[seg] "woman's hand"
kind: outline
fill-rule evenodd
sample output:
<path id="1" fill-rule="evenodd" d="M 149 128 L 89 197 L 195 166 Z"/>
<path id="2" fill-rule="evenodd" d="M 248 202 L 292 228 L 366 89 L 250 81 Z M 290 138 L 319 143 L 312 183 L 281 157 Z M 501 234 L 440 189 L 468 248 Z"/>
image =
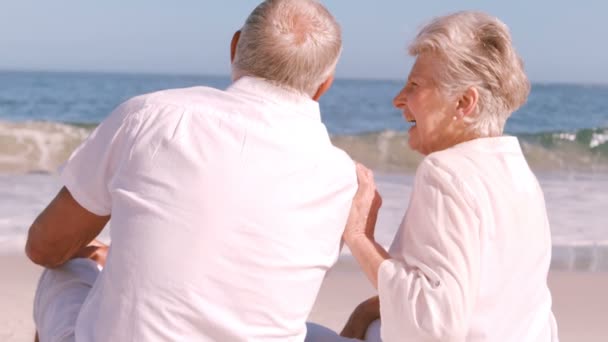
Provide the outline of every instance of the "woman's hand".
<path id="1" fill-rule="evenodd" d="M 340 335 L 344 337 L 365 340 L 367 329 L 372 322 L 380 318 L 379 296 L 375 296 L 363 302 L 357 306 L 349 318 Z"/>
<path id="2" fill-rule="evenodd" d="M 357 162 L 356 167 L 358 182 L 358 189 L 353 200 L 343 237 L 347 245 L 353 241 L 361 237 L 365 237 L 373 241 L 374 239 L 374 233 L 378 212 L 382 204 L 382 199 L 377 191 L 372 171 Z"/>
<path id="3" fill-rule="evenodd" d="M 381 263 L 390 258 L 390 256 L 383 247 L 376 242 L 374 238 L 374 234 L 378 213 L 382 203 L 381 198 L 377 191 L 372 172 L 364 166 L 357 163 L 356 167 L 358 182 L 358 189 L 353 199 L 353 201 L 343 236 L 344 241 L 368 278 L 374 287 L 378 288 L 378 271 Z"/>

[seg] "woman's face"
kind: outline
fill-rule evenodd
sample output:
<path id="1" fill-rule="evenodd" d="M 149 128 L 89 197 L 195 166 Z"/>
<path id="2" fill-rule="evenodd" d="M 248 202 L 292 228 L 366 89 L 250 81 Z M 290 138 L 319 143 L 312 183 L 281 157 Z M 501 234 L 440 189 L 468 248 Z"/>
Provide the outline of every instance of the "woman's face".
<path id="1" fill-rule="evenodd" d="M 420 54 L 417 59 L 411 71 L 405 86 L 393 101 L 394 106 L 401 110 L 405 119 L 413 124 L 409 131 L 409 147 L 425 155 L 447 148 L 460 142 L 458 137 L 464 127 L 459 127 L 462 123 L 457 115 L 458 103 L 457 99 L 451 99 L 441 93 L 434 79 L 439 61 L 436 57 L 426 54 Z"/>

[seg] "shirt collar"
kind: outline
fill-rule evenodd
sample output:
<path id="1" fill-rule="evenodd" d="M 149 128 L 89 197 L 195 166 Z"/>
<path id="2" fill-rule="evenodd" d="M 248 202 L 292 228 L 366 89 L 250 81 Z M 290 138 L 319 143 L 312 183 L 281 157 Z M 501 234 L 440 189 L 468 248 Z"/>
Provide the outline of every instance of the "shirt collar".
<path id="1" fill-rule="evenodd" d="M 319 103 L 307 96 L 285 88 L 278 86 L 267 80 L 260 78 L 248 76 L 243 76 L 230 85 L 227 90 L 229 92 L 245 93 L 261 99 L 262 101 L 290 107 L 290 109 L 315 120 L 321 121 L 320 110 Z"/>
<path id="2" fill-rule="evenodd" d="M 458 144 L 452 147 L 452 148 L 456 149 L 465 148 L 473 149 L 485 151 L 497 151 L 509 153 L 522 153 L 518 138 L 513 136 L 498 136 L 496 137 L 488 137 L 472 139 L 472 140 Z"/>

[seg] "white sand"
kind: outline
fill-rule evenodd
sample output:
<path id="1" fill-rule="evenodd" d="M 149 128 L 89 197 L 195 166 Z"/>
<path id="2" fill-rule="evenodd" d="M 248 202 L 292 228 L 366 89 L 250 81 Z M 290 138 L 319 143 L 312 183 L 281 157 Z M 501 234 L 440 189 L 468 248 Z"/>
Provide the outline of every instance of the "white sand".
<path id="1" fill-rule="evenodd" d="M 549 282 L 554 299 L 554 311 L 557 317 L 561 341 L 583 342 L 608 341 L 608 273 L 551 272 Z M 0 341 L 33 341 L 34 331 L 31 312 L 33 296 L 40 269 L 27 261 L 24 256 L 0 256 L 0 270 L 3 275 L 0 284 Z M 337 266 L 330 272 L 322 288 L 310 319 L 336 330 L 340 330 L 351 311 L 359 302 L 373 295 L 374 290 L 351 259 L 341 259 Z"/>
<path id="2" fill-rule="evenodd" d="M 25 256 L 0 256 L 0 271 L 2 275 L 0 283 L 0 341 L 25 341 L 32 342 L 34 339 L 34 326 L 32 318 L 32 303 L 34 294 L 41 268 L 27 261 Z"/>

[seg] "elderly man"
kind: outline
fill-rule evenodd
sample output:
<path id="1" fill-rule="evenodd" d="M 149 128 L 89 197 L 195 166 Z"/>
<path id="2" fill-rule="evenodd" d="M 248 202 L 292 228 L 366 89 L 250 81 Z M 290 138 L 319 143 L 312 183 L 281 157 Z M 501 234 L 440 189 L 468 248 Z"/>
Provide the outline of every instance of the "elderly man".
<path id="1" fill-rule="evenodd" d="M 337 22 L 324 7 L 314 0 L 268 0 L 257 7 L 233 38 L 231 49 L 234 82 L 226 91 L 203 87 L 168 90 L 133 98 L 117 108 L 72 155 L 61 175 L 65 186 L 31 226 L 25 252 L 36 263 L 47 267 L 41 278 L 33 306 L 36 324 L 41 341 L 184 341 L 297 341 L 305 339 L 307 318 L 327 269 L 338 259 L 340 241 L 357 184 L 354 164 L 345 153 L 332 146 L 321 119 L 317 100 L 329 89 L 341 48 L 341 33 Z M 103 246 L 88 245 L 112 217 L 111 243 L 106 260 Z"/>

